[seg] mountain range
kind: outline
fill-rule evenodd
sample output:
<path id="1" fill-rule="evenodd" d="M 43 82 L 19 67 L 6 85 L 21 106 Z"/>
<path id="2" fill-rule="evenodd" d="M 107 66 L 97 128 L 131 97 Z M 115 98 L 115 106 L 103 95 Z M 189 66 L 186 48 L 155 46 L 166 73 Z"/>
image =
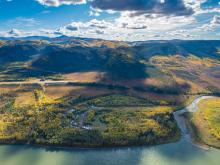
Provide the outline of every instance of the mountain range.
<path id="1" fill-rule="evenodd" d="M 3 66 L 13 62 L 27 62 L 31 68 L 36 68 L 42 70 L 62 73 L 97 70 L 106 72 L 120 78 L 138 78 L 147 76 L 145 72 L 146 66 L 143 61 L 148 61 L 155 56 L 173 56 L 178 55 L 183 57 L 187 57 L 192 55 L 201 58 L 209 58 L 217 60 L 220 60 L 220 40 L 175 40 L 165 41 L 161 40 L 149 41 L 132 42 L 114 41 L 110 41 L 98 39 L 84 38 L 80 38 L 63 36 L 52 38 L 36 36 L 31 37 L 15 38 L 0 38 L 0 62 Z"/>

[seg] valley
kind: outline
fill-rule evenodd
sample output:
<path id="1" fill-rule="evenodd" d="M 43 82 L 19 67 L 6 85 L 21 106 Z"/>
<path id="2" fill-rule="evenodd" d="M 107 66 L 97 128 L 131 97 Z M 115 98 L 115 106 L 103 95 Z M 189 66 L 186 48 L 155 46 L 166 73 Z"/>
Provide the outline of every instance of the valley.
<path id="1" fill-rule="evenodd" d="M 3 41 L 0 47 L 1 66 L 0 71 L 0 142 L 8 144 L 31 144 L 76 147 L 103 147 L 148 145 L 159 144 L 177 141 L 181 138 L 181 132 L 174 112 L 179 110 L 190 104 L 193 100 L 202 95 L 219 95 L 220 89 L 219 83 L 220 79 L 219 75 L 220 69 L 219 53 L 220 41 L 169 41 L 139 42 L 134 43 L 99 40 L 89 40 L 77 38 L 69 38 L 64 36 L 59 38 L 39 40 L 13 40 Z M 209 56 L 204 52 L 209 50 Z M 194 47 L 199 47 L 195 51 Z"/>
<path id="2" fill-rule="evenodd" d="M 220 157 L 220 0 L 0 0 L 0 165 L 219 165 Z"/>

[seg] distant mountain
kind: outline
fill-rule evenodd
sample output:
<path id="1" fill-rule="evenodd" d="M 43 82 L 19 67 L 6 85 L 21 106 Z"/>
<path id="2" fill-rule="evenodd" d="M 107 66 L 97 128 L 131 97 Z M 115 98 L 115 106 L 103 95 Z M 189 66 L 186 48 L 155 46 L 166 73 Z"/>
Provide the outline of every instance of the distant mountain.
<path id="1" fill-rule="evenodd" d="M 62 42 L 74 40 L 85 40 L 90 41 L 95 39 L 86 38 L 74 37 L 70 37 L 66 36 L 62 35 L 64 36 L 54 37 L 39 36 L 35 36 L 19 37 L 0 37 L 0 40 L 7 41 L 21 40 L 25 41 L 42 40 L 46 40 L 52 42 Z"/>
<path id="2" fill-rule="evenodd" d="M 127 78 L 142 77 L 147 75 L 144 74 L 145 66 L 140 62 L 148 60 L 152 57 L 158 55 L 163 56 L 168 56 L 177 55 L 186 56 L 193 55 L 202 58 L 210 58 L 220 60 L 220 41 L 205 40 L 187 41 L 182 40 L 160 41 L 129 42 L 114 41 L 110 41 L 98 39 L 82 38 L 63 36 L 52 38 L 36 36 L 31 37 L 16 38 L 4 38 L 4 40 L 0 42 L 0 62 L 3 64 L 18 61 L 29 61 L 33 67 L 48 71 L 63 72 L 72 72 L 90 70 L 98 70 L 105 71 L 112 74 L 112 76 L 117 76 Z M 31 59 L 33 55 L 35 58 Z"/>
<path id="3" fill-rule="evenodd" d="M 51 37 L 37 36 L 30 36 L 26 37 L 0 37 L 0 41 L 43 41 L 41 40 L 47 41 L 53 44 L 71 45 L 74 46 L 78 45 L 79 46 L 89 46 L 106 47 L 114 47 L 125 46 L 131 45 L 126 42 L 116 41 L 111 41 L 99 39 L 87 38 L 74 37 L 62 36 L 50 38 Z"/>

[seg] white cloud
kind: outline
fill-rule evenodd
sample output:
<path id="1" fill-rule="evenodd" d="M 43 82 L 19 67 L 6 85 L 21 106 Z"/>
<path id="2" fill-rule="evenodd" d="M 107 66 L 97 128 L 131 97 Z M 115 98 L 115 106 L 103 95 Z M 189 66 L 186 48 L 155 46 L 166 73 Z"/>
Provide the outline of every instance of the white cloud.
<path id="1" fill-rule="evenodd" d="M 25 32 L 22 31 L 17 29 L 11 29 L 13 30 L 5 31 L 1 31 L 0 34 L 1 37 L 17 37 L 24 36 Z"/>
<path id="2" fill-rule="evenodd" d="M 216 25 L 220 25 L 220 16 L 216 15 L 215 15 L 212 20 L 211 23 L 211 24 Z"/>
<path id="3" fill-rule="evenodd" d="M 127 40 L 131 41 L 136 40 L 146 40 L 153 37 L 159 38 L 164 32 L 164 34 L 168 31 L 176 30 L 176 28 L 180 28 L 184 26 L 190 25 L 196 21 L 193 17 L 188 17 L 180 16 L 172 17 L 162 16 L 158 17 L 155 15 L 148 16 L 144 15 L 134 16 L 136 17 L 130 17 L 130 12 L 123 12 L 119 18 L 108 20 L 101 20 L 93 19 L 87 22 L 73 22 L 67 25 L 62 27 L 55 31 L 56 34 L 61 34 L 69 36 L 87 37 L 96 38 L 101 38 L 113 40 Z"/>
<path id="4" fill-rule="evenodd" d="M 195 31 L 214 31 L 218 26 L 220 29 L 220 16 L 216 15 L 214 15 L 210 22 L 202 25 L 202 26 L 196 28 Z"/>
<path id="5" fill-rule="evenodd" d="M 202 10 L 201 8 L 201 4 L 205 3 L 207 0 L 184 0 L 184 2 L 187 7 L 191 7 L 194 11 L 196 14 Z"/>
<path id="6" fill-rule="evenodd" d="M 200 36 L 196 34 L 192 34 L 189 30 L 176 30 L 174 31 L 167 32 L 166 31 L 165 36 L 176 39 L 194 39 Z"/>
<path id="7" fill-rule="evenodd" d="M 90 7 L 89 16 L 96 16 L 96 17 L 100 16 L 100 14 L 102 11 L 98 9 L 93 9 L 95 8 Z"/>
<path id="8" fill-rule="evenodd" d="M 191 7 L 194 11 L 194 15 L 198 15 L 208 13 L 220 13 L 220 8 L 216 6 L 216 7 L 207 8 L 203 8 L 201 7 L 202 5 L 203 4 L 209 0 L 184 0 L 184 2 L 187 7 Z"/>
<path id="9" fill-rule="evenodd" d="M 8 31 L 0 31 L 0 37 L 16 37 L 14 38 L 20 37 L 35 36 L 42 36 L 55 37 L 58 35 L 54 34 L 54 30 L 42 29 L 30 31 L 23 30 L 17 29 L 12 29 Z"/>
<path id="10" fill-rule="evenodd" d="M 39 21 L 38 21 L 33 18 L 19 17 L 17 17 L 15 18 L 7 21 L 4 23 L 11 27 L 17 28 L 17 27 L 21 28 L 19 27 L 32 27 L 40 24 Z"/>
<path id="11" fill-rule="evenodd" d="M 13 29 L 9 31 L 8 30 L 8 35 L 16 37 L 14 36 L 22 36 L 23 34 L 23 32 L 17 29 Z"/>
<path id="12" fill-rule="evenodd" d="M 57 7 L 63 5 L 70 5 L 85 4 L 86 2 L 86 0 L 35 0 L 38 2 L 43 5 L 48 6 L 52 6 Z"/>
<path id="13" fill-rule="evenodd" d="M 100 16 L 100 13 L 92 10 L 90 10 L 89 13 L 90 16 L 96 16 L 96 17 Z"/>

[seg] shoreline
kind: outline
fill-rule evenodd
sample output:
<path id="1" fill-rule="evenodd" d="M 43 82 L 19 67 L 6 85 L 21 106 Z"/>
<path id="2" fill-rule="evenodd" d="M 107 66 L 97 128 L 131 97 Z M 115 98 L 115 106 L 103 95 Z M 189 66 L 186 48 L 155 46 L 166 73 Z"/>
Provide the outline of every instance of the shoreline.
<path id="1" fill-rule="evenodd" d="M 200 101 L 208 99 L 214 98 L 217 96 L 213 96 L 209 95 L 210 96 L 200 96 L 193 100 L 191 104 L 190 104 L 186 107 L 180 110 L 173 112 L 173 114 L 181 131 L 181 135 L 183 139 L 184 137 L 188 142 L 197 147 L 206 150 L 208 150 L 212 148 L 216 148 L 215 146 L 211 146 L 207 144 L 199 139 L 198 138 L 196 134 L 196 130 L 192 128 L 194 127 L 190 121 L 189 116 L 190 113 L 193 114 L 198 110 L 198 106 L 197 106 Z M 217 149 L 219 149 L 218 147 Z"/>
<path id="2" fill-rule="evenodd" d="M 0 142 L 0 146 L 6 145 L 19 146 L 31 147 L 38 148 L 42 148 L 47 150 L 47 149 L 52 151 L 61 150 L 98 150 L 113 149 L 128 148 L 145 147 L 150 147 L 155 146 L 168 144 L 177 142 L 181 140 L 179 137 L 176 137 L 176 138 L 169 140 L 168 140 L 164 142 L 154 144 L 136 145 L 124 145 L 107 146 L 103 146 L 85 147 L 66 145 L 58 145 L 40 144 L 36 144 L 20 143 L 14 142 L 16 143 L 4 143 Z"/>
<path id="3" fill-rule="evenodd" d="M 177 142 L 181 140 L 181 136 L 178 132 L 176 136 L 163 142 L 161 142 L 153 144 L 148 144 L 126 145 L 121 145 L 103 146 L 87 146 L 83 147 L 85 146 L 64 145 L 60 144 L 62 145 L 44 144 L 39 144 L 29 143 L 31 144 L 20 142 L 16 142 L 16 141 L 11 143 L 9 142 L 6 143 L 0 142 L 0 146 L 3 145 L 13 145 L 30 147 L 34 147 L 55 150 L 66 150 L 64 149 L 71 150 L 86 150 L 107 149 L 127 148 L 143 147 L 147 147 L 161 145 L 173 143 Z"/>
<path id="4" fill-rule="evenodd" d="M 186 123 L 186 126 L 189 131 L 189 132 L 192 137 L 192 144 L 195 145 L 195 146 L 205 150 L 209 150 L 213 148 L 216 148 L 214 147 L 209 145 L 199 139 L 199 137 L 197 136 L 195 128 L 193 128 L 193 125 L 190 120 L 189 112 L 188 112 L 184 114 L 183 113 L 183 117 Z"/>

